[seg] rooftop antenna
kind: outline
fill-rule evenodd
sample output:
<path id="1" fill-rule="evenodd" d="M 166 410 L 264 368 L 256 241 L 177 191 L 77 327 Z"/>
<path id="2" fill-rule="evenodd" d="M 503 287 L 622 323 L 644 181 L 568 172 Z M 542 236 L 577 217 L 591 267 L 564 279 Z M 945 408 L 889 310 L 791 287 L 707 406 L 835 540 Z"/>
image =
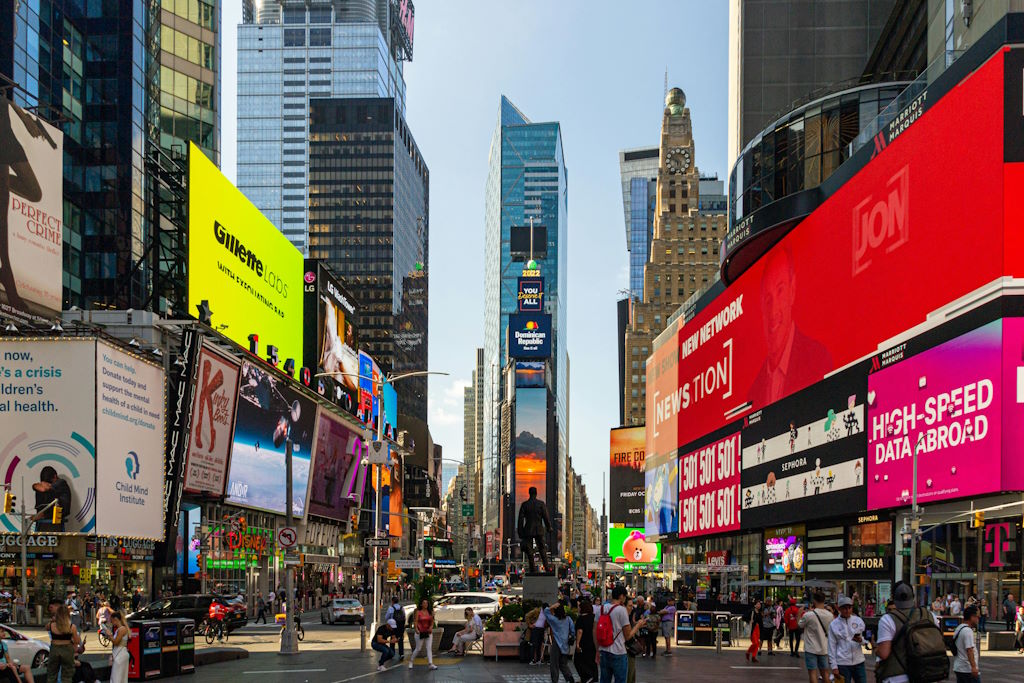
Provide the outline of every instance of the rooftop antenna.
<path id="1" fill-rule="evenodd" d="M 534 233 L 533 216 L 530 216 L 530 260 L 532 263 L 534 256 Z"/>

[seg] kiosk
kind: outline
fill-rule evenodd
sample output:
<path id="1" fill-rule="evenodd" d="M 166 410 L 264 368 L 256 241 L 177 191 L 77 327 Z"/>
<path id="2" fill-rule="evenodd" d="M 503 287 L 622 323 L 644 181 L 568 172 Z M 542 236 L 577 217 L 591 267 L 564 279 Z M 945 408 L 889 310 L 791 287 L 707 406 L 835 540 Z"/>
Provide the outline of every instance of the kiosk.
<path id="1" fill-rule="evenodd" d="M 159 621 L 142 621 L 132 620 L 127 623 L 130 630 L 131 635 L 127 646 L 130 654 L 129 675 L 130 680 L 143 680 L 161 676 L 161 626 Z"/>
<path id="2" fill-rule="evenodd" d="M 702 646 L 709 646 L 714 645 L 714 614 L 711 612 L 697 611 L 694 617 L 694 624 L 693 645 Z"/>
<path id="3" fill-rule="evenodd" d="M 677 645 L 688 645 L 693 643 L 694 635 L 694 611 L 676 611 L 676 641 Z"/>

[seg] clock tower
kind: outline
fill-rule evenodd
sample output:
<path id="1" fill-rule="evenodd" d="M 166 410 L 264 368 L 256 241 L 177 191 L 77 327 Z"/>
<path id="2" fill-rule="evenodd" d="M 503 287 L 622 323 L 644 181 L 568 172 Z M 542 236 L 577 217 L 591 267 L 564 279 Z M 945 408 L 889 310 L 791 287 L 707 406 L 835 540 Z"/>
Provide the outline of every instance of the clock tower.
<path id="1" fill-rule="evenodd" d="M 690 115 L 684 92 L 678 88 L 672 88 L 667 95 L 663 113 L 657 183 L 657 207 L 654 231 L 654 238 L 660 238 L 658 225 L 665 225 L 675 217 L 687 216 L 691 207 L 697 209 L 699 193 L 699 174 L 694 163 L 694 146 Z"/>

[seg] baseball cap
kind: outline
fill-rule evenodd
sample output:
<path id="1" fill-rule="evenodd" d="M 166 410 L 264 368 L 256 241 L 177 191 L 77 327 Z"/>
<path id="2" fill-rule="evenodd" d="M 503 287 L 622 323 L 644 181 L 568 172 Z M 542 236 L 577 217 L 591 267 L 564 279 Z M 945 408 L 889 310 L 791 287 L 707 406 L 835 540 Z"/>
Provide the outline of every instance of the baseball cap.
<path id="1" fill-rule="evenodd" d="M 909 609 L 915 606 L 915 600 L 914 589 L 908 584 L 901 581 L 894 588 L 892 597 L 894 606 L 898 609 Z"/>
<path id="2" fill-rule="evenodd" d="M 397 623 L 395 619 L 388 619 L 387 621 L 387 625 L 392 628 L 397 628 Z"/>
<path id="3" fill-rule="evenodd" d="M 853 601 L 848 596 L 844 595 L 840 595 L 838 598 L 837 605 L 838 607 L 851 606 L 853 605 Z"/>

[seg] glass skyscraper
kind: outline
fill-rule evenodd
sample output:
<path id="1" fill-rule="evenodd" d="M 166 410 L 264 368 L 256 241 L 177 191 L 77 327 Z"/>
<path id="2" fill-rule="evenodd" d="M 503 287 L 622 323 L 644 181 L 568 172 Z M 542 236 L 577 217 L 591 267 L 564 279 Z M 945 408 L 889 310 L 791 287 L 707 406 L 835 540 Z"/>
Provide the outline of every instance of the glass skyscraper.
<path id="1" fill-rule="evenodd" d="M 656 196 L 656 180 L 659 162 L 659 147 L 622 150 L 619 155 L 626 234 L 626 246 L 630 254 L 629 283 L 630 296 L 636 299 L 642 298 L 644 266 L 647 261 L 650 241 L 653 230 Z"/>
<path id="2" fill-rule="evenodd" d="M 501 379 L 507 356 L 506 339 L 509 315 L 517 310 L 517 281 L 529 256 L 512 249 L 512 230 L 527 228 L 532 218 L 534 226 L 545 226 L 546 243 L 534 245 L 534 258 L 545 281 L 544 310 L 552 316 L 552 368 L 557 438 L 557 471 L 548 471 L 548 477 L 557 476 L 558 501 L 547 501 L 552 512 L 565 510 L 565 488 L 568 445 L 568 362 L 566 342 L 567 240 L 567 171 L 564 160 L 560 124 L 556 122 L 533 123 L 508 99 L 502 95 L 498 121 L 493 134 L 489 155 L 489 170 L 485 188 L 485 255 L 484 432 L 483 514 L 481 521 L 485 532 L 497 529 L 501 512 L 501 466 L 498 460 L 499 404 L 509 394 Z"/>
<path id="3" fill-rule="evenodd" d="M 247 2 L 243 13 L 244 23 L 238 26 L 238 130 L 237 187 L 302 251 L 308 250 L 307 169 L 308 111 L 313 98 L 393 98 L 400 114 L 405 112 L 405 85 L 401 59 L 407 58 L 395 41 L 392 3 L 388 0 L 266 0 L 258 8 Z"/>

